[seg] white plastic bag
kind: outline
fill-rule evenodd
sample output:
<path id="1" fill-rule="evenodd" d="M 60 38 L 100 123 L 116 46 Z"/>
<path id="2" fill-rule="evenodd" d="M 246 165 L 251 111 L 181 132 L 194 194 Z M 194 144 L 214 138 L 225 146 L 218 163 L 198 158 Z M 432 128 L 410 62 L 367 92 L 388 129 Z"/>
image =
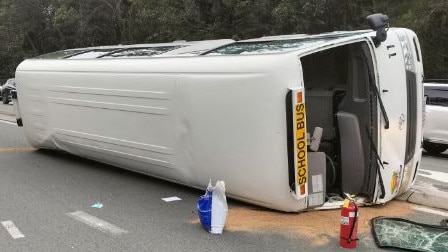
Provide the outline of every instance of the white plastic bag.
<path id="1" fill-rule="evenodd" d="M 212 186 L 210 181 L 206 191 L 205 195 L 201 196 L 198 201 L 197 205 L 199 218 L 203 227 L 208 231 L 213 234 L 222 234 L 225 225 L 228 209 L 225 193 L 225 185 L 224 181 L 217 181 L 215 185 L 216 186 Z"/>

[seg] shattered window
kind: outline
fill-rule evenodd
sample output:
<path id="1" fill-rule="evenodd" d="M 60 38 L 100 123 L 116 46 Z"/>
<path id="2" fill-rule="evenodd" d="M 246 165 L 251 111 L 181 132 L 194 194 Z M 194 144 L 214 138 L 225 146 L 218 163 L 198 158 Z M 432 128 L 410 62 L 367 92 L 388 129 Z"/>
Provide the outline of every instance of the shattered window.
<path id="1" fill-rule="evenodd" d="M 121 49 L 122 48 L 109 48 L 107 49 L 96 49 L 90 50 L 70 56 L 66 57 L 68 59 L 86 59 L 97 58 L 114 51 Z"/>
<path id="2" fill-rule="evenodd" d="M 90 49 L 66 49 L 68 50 L 63 50 L 49 53 L 41 55 L 34 57 L 36 59 L 59 59 L 68 57 L 72 55 L 78 54 L 84 51 L 88 51 Z"/>
<path id="3" fill-rule="evenodd" d="M 220 48 L 215 49 L 205 54 L 210 55 L 225 55 L 248 54 L 263 54 L 270 53 L 283 52 L 301 49 L 315 45 L 321 44 L 333 39 L 335 38 L 330 38 L 325 38 L 301 39 L 279 40 L 263 41 L 241 42 L 234 43 Z"/>
<path id="4" fill-rule="evenodd" d="M 134 48 L 128 48 L 124 49 L 114 52 L 109 53 L 106 55 L 101 56 L 101 58 L 114 58 L 135 57 L 145 57 L 150 56 L 157 55 L 173 50 L 183 47 L 181 46 L 164 46 L 162 47 L 156 47 Z"/>
<path id="5" fill-rule="evenodd" d="M 377 217 L 377 218 L 372 219 L 372 225 L 374 237 L 376 242 L 379 247 L 396 248 L 414 251 L 443 252 L 448 251 L 448 227 L 440 226 L 436 226 L 413 222 L 408 220 L 396 218 Z"/>

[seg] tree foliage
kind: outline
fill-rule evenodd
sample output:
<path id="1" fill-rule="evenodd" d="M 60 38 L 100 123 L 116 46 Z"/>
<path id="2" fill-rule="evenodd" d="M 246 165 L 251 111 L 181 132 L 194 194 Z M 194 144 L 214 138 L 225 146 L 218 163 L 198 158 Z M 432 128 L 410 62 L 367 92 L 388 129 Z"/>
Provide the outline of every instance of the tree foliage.
<path id="1" fill-rule="evenodd" d="M 389 15 L 393 26 L 410 28 L 418 34 L 422 48 L 426 78 L 448 78 L 448 0 L 416 0 L 400 1 L 378 0 L 317 0 L 313 1 L 297 0 L 120 0 L 0 0 L 0 80 L 13 76 L 16 66 L 25 58 L 48 52 L 69 48 L 116 44 L 168 42 L 175 40 L 197 40 L 223 38 L 242 39 L 267 35 L 302 33 L 316 33 L 339 30 L 367 29 L 365 17 L 371 13 L 382 12 Z"/>

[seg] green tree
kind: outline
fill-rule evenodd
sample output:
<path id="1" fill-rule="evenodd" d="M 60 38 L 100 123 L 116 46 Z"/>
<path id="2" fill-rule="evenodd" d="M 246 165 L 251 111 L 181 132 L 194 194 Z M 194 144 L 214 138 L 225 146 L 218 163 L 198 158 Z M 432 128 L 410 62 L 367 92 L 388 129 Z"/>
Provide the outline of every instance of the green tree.
<path id="1" fill-rule="evenodd" d="M 0 4 L 0 81 L 3 83 L 6 79 L 14 76 L 16 66 L 22 61 L 24 57 L 33 52 L 27 52 L 22 49 L 25 39 L 17 10 L 15 1 L 11 0 L 3 0 Z"/>
<path id="2" fill-rule="evenodd" d="M 448 0 L 415 0 L 401 1 L 379 0 L 317 0 L 313 1 L 299 0 L 121 0 L 1 0 L 0 4 L 0 80 L 12 76 L 18 63 L 25 58 L 52 51 L 69 48 L 116 44 L 168 42 L 176 40 L 198 40 L 224 38 L 242 39 L 270 35 L 301 33 L 317 33 L 338 30 L 367 29 L 366 15 L 380 11 L 389 15 L 392 26 L 410 28 L 416 32 L 421 43 L 426 77 L 433 78 L 448 78 L 448 31 L 447 27 L 448 9 Z"/>
<path id="3" fill-rule="evenodd" d="M 128 1 L 120 0 L 57 0 L 53 6 L 54 14 L 52 19 L 52 25 L 58 36 L 58 39 L 61 43 L 63 48 L 83 47 L 88 46 L 101 45 L 116 44 L 121 42 L 124 36 L 123 32 L 125 24 L 125 17 L 127 9 Z"/>
<path id="4" fill-rule="evenodd" d="M 448 1 L 426 1 L 427 3 L 426 8 L 422 8 L 418 14 L 413 26 L 419 37 L 422 48 L 425 71 L 426 78 L 444 78 L 448 79 Z"/>
<path id="5" fill-rule="evenodd" d="M 421 45 L 426 78 L 448 79 L 448 0 L 419 0 L 397 1 L 378 0 L 374 1 L 374 11 L 387 13 L 390 17 L 393 26 L 404 27 L 411 29 L 416 32 Z"/>

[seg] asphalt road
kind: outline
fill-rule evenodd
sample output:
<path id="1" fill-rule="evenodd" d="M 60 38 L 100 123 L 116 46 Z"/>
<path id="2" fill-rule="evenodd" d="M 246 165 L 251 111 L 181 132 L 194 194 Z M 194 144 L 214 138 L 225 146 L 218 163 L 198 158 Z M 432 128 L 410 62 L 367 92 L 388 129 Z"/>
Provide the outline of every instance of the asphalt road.
<path id="1" fill-rule="evenodd" d="M 203 251 L 339 251 L 339 210 L 289 214 L 277 212 L 229 200 L 229 213 L 225 231 L 222 235 L 211 235 L 204 231 L 198 222 L 196 210 L 196 201 L 203 192 L 59 152 L 35 150 L 27 143 L 22 130 L 9 121 L 15 120 L 10 116 L 12 105 L 0 105 L 0 134 L 0 223 L 0 251 Z M 442 218 L 448 218 L 448 211 L 431 212 L 431 209 L 405 202 L 395 201 L 382 206 L 362 208 L 361 212 L 358 251 L 378 251 L 370 232 L 368 219 L 380 215 L 400 217 L 430 224 L 438 224 Z M 425 156 L 421 166 L 429 173 L 434 171 L 447 172 L 445 155 L 438 157 Z M 177 196 L 180 201 L 166 202 L 161 198 Z M 436 183 L 445 183 L 433 178 L 418 176 L 418 179 L 429 179 Z M 102 208 L 91 207 L 96 203 L 102 203 Z"/>
<path id="2" fill-rule="evenodd" d="M 422 166 L 420 170 L 418 179 L 422 181 L 429 182 L 435 184 L 448 186 L 448 151 L 443 153 L 438 155 L 430 155 L 425 152 L 423 152 Z"/>

